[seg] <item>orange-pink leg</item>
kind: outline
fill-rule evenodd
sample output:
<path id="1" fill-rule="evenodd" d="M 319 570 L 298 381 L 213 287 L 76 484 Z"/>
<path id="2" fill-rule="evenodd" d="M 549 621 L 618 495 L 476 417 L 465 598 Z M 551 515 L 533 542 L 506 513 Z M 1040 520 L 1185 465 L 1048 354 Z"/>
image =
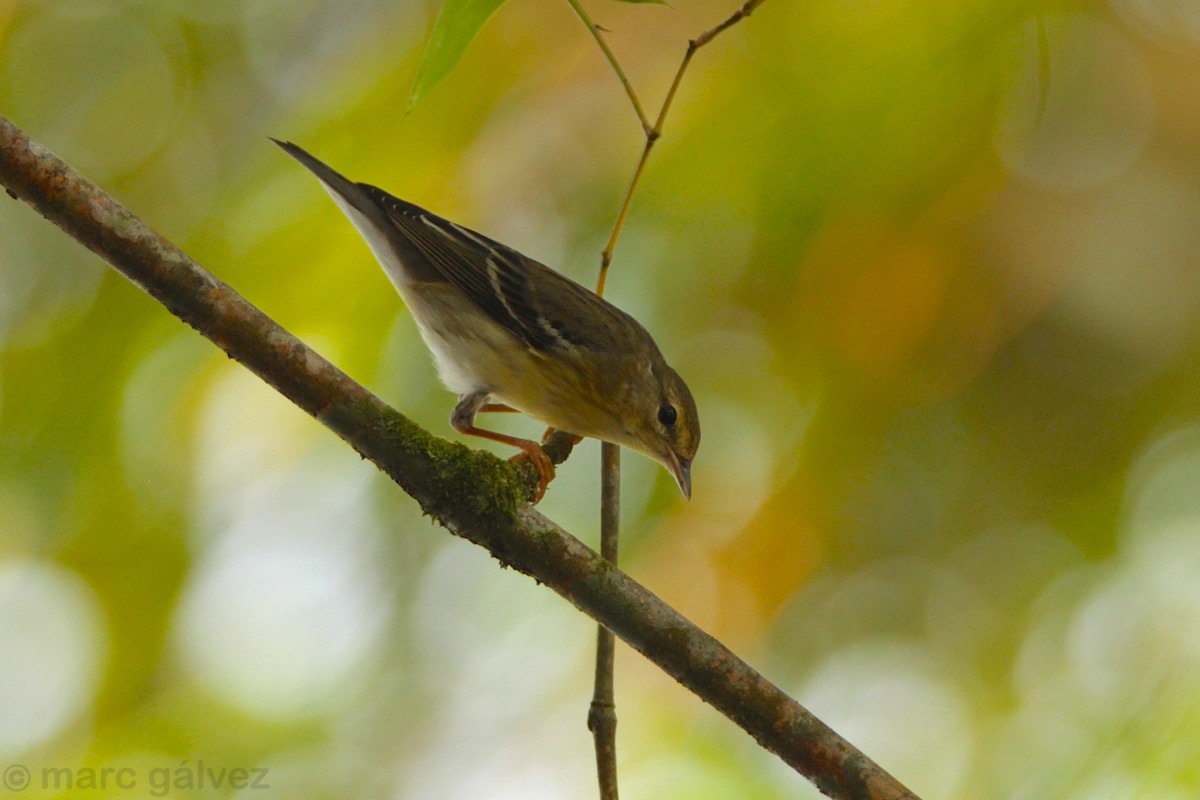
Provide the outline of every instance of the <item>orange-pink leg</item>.
<path id="1" fill-rule="evenodd" d="M 555 468 L 549 457 L 537 442 L 475 427 L 474 418 L 479 411 L 511 412 L 516 410 L 506 405 L 486 403 L 487 392 L 477 392 L 462 396 L 452 413 L 450 421 L 452 426 L 461 433 L 491 440 L 518 448 L 523 452 L 509 460 L 516 461 L 527 458 L 532 462 L 539 475 L 539 485 L 533 501 L 534 505 L 541 500 L 550 482 L 555 477 Z"/>
<path id="2" fill-rule="evenodd" d="M 485 403 L 477 410 L 480 412 L 492 412 L 519 413 L 516 409 L 505 404 L 497 403 Z M 544 445 L 557 429 L 553 427 L 548 427 L 541 438 L 541 443 Z M 577 435 L 573 435 L 572 444 L 577 445 L 582 441 L 584 437 Z"/>

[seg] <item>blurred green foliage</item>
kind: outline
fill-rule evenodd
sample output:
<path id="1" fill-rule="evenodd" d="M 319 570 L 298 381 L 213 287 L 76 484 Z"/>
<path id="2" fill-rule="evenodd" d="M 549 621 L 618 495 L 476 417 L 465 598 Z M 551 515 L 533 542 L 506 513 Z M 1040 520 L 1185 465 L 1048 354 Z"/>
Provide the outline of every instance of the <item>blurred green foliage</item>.
<path id="1" fill-rule="evenodd" d="M 504 0 L 447 0 L 439 10 L 418 68 L 414 85 L 409 100 L 409 110 L 415 107 L 418 101 L 444 79 L 458 62 L 487 19 L 503 4 Z"/>
<path id="2" fill-rule="evenodd" d="M 1161 0 L 1096 3 L 770 2 L 697 56 L 646 175 L 608 282 L 608 296 L 646 323 L 697 394 L 706 432 L 688 505 L 661 470 L 634 454 L 624 458 L 625 566 L 633 575 L 727 642 L 924 797 L 1194 797 L 1200 664 L 1200 183 L 1200 25 L 1190 5 Z M 72 794 L 46 785 L 48 768 L 131 768 L 137 790 L 74 788 L 78 796 L 149 796 L 153 769 L 175 770 L 170 796 L 226 796 L 229 786 L 196 788 L 201 769 L 268 768 L 271 790 L 285 797 L 580 797 L 594 791 L 586 712 L 593 625 L 556 598 L 422 520 L 412 503 L 330 435 L 20 203 L 0 203 L 0 763 L 30 768 L 29 798 Z M 342 170 L 494 236 L 588 284 L 643 140 L 626 98 L 588 34 L 562 0 L 505 3 L 435 92 L 404 114 L 437 3 L 307 0 L 35 0 L 0 4 L 0 109 L 324 354 L 431 430 L 447 434 L 452 397 L 440 387 L 409 318 L 356 234 L 316 185 L 265 138 L 292 138 Z M 815 797 L 815 790 L 639 658 L 622 651 L 617 668 L 622 786 L 629 797 Z M 687 41 L 734 10 L 718 0 L 665 6 L 588 3 L 650 110 L 665 91 Z M 571 531 L 595 539 L 598 447 L 588 442 L 561 471 L 542 508 Z M 536 422 L 499 421 L 533 435 Z"/>

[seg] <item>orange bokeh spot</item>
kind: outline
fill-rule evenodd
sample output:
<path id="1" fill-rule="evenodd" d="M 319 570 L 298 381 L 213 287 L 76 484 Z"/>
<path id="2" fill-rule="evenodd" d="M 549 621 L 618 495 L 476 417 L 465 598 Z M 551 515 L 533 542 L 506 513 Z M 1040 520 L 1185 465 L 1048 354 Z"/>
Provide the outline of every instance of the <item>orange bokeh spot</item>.
<path id="1" fill-rule="evenodd" d="M 916 231 L 900 231 L 859 220 L 829 226 L 810 251 L 802 270 L 801 303 L 817 328 L 816 333 L 827 342 L 829 352 L 850 370 L 865 379 L 876 381 L 889 379 L 927 339 L 941 311 L 952 271 L 952 261 L 927 237 Z"/>

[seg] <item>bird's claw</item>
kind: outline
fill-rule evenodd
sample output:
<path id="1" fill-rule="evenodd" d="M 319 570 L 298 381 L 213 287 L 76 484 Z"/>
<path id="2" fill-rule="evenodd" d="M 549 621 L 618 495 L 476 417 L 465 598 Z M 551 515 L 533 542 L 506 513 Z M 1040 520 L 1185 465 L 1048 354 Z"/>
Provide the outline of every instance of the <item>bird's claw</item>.
<path id="1" fill-rule="evenodd" d="M 541 438 L 541 442 L 544 446 L 559 429 L 552 427 L 548 427 Z M 581 443 L 584 437 L 579 435 L 569 434 L 572 438 L 572 446 L 575 446 Z"/>
<path id="2" fill-rule="evenodd" d="M 537 490 L 532 502 L 535 506 L 544 496 L 548 486 L 555 476 L 555 467 L 550 458 L 540 446 L 533 442 L 527 442 L 528 446 L 522 446 L 522 452 L 512 457 L 510 461 L 515 463 L 528 459 L 538 472 L 539 478 Z"/>

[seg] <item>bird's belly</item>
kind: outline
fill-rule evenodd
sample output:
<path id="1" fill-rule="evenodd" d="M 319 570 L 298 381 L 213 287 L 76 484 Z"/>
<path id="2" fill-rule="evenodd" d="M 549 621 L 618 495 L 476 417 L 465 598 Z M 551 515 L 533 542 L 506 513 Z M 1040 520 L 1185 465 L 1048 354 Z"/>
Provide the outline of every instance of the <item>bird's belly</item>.
<path id="1" fill-rule="evenodd" d="M 535 352 L 524 343 L 472 307 L 464 307 L 469 301 L 448 285 L 426 285 L 421 292 L 403 292 L 423 338 L 432 353 L 441 381 L 452 391 L 460 395 L 483 391 L 488 392 L 492 398 L 550 426 L 584 436 L 611 440 L 618 439 L 606 401 L 594 387 L 585 386 L 586 380 L 570 362 L 553 360 Z"/>
<path id="2" fill-rule="evenodd" d="M 460 395 L 483 391 L 498 395 L 508 395 L 510 387 L 521 382 L 523 374 L 528 379 L 533 356 L 525 345 L 471 305 L 469 301 L 449 285 L 425 283 L 419 292 L 403 291 L 404 298 L 412 313 L 422 337 L 432 354 L 440 379 L 452 391 Z"/>
<path id="3" fill-rule="evenodd" d="M 511 360 L 511 353 L 499 342 L 486 335 L 447 328 L 442 325 L 426 323 L 418 324 L 422 337 L 431 351 L 439 377 L 446 387 L 457 394 L 462 395 L 482 391 L 493 393 L 507 383 L 503 369 L 497 370 L 497 362 L 503 363 Z"/>
<path id="4" fill-rule="evenodd" d="M 622 433 L 611 409 L 609 397 L 592 385 L 572 364 L 549 360 L 545 357 L 526 351 L 527 362 L 519 369 L 528 371 L 502 385 L 498 382 L 492 394 L 495 399 L 555 428 L 585 437 L 619 442 Z"/>

